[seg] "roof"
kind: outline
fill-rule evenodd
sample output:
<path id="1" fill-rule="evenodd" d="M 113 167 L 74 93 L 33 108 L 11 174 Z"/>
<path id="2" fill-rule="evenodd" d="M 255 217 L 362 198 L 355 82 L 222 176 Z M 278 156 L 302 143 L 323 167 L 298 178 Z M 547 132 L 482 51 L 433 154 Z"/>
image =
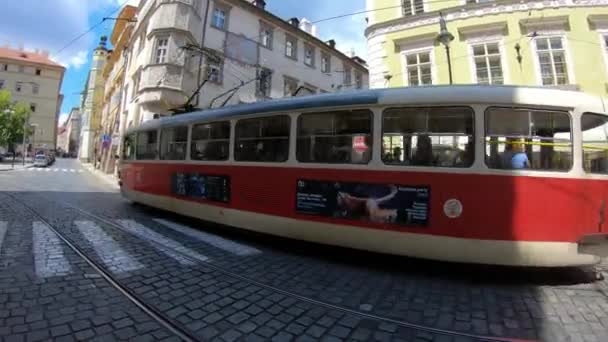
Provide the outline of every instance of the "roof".
<path id="1" fill-rule="evenodd" d="M 464 85 L 446 85 L 363 90 L 286 98 L 199 111 L 151 120 L 128 130 L 127 134 L 137 131 L 157 129 L 161 127 L 185 125 L 210 120 L 216 120 L 263 113 L 280 113 L 337 107 L 341 106 L 374 105 L 379 104 L 388 106 L 407 105 L 414 104 L 422 106 L 443 105 L 447 104 L 456 105 L 489 104 L 500 106 L 518 105 L 523 106 L 536 106 L 570 108 L 581 106 L 587 111 L 606 113 L 605 102 L 602 98 L 576 91 L 570 91 L 544 87 L 504 86 Z"/>
<path id="2" fill-rule="evenodd" d="M 367 72 L 368 70 L 367 66 L 362 64 L 357 60 L 348 56 L 339 50 L 328 45 L 325 42 L 309 33 L 293 25 L 267 10 L 258 7 L 252 3 L 245 0 L 228 0 L 226 1 L 236 2 L 250 11 L 275 22 L 277 25 L 281 25 L 283 29 L 290 33 L 294 33 L 306 36 L 310 40 L 337 54 L 340 57 L 346 60 L 350 60 L 354 65 L 358 66 Z"/>
<path id="3" fill-rule="evenodd" d="M 63 66 L 53 61 L 49 58 L 47 54 L 39 53 L 16 49 L 12 49 L 7 47 L 0 47 L 0 58 L 4 58 L 22 62 L 49 66 L 58 68 L 65 69 Z"/>

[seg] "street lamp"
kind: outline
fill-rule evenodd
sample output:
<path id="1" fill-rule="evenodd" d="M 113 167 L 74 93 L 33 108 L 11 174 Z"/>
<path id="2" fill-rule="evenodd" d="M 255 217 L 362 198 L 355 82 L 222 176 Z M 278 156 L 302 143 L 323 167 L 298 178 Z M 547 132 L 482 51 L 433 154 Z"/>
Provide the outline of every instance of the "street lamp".
<path id="1" fill-rule="evenodd" d="M 454 83 L 453 82 L 452 77 L 452 73 L 450 53 L 450 43 L 454 40 L 454 36 L 447 30 L 447 25 L 445 19 L 440 11 L 440 31 L 436 39 L 439 42 L 445 46 L 448 64 L 449 76 L 450 84 Z"/>

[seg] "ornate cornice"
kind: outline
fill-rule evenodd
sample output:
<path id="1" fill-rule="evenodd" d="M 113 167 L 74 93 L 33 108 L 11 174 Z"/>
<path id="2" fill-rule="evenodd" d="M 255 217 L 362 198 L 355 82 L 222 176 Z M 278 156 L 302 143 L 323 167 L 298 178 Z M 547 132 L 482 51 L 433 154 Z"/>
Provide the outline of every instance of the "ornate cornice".
<path id="1" fill-rule="evenodd" d="M 504 14 L 518 12 L 524 12 L 534 10 L 586 7 L 608 6 L 608 0 L 543 0 L 533 1 L 511 0 L 498 1 L 480 4 L 459 6 L 443 9 L 441 11 L 447 21 L 453 21 L 486 16 L 491 15 Z M 430 25 L 436 25 L 439 21 L 439 11 L 433 11 L 414 16 L 403 17 L 388 21 L 375 24 L 368 27 L 365 32 L 366 37 L 369 39 L 375 36 Z"/>

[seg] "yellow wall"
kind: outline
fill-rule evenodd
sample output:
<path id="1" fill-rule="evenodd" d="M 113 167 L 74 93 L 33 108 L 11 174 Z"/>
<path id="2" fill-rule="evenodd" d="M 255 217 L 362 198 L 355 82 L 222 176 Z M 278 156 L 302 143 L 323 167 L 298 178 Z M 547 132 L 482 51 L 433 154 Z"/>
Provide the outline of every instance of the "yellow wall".
<path id="1" fill-rule="evenodd" d="M 460 0 L 451 1 L 430 1 L 427 5 L 428 12 L 415 16 L 403 17 L 401 8 L 375 11 L 370 18 L 370 25 L 366 33 L 368 38 L 383 36 L 385 57 L 381 59 L 369 56 L 371 79 L 377 70 L 385 67 L 392 76 L 389 86 L 393 87 L 406 85 L 402 56 L 398 42 L 427 34 L 432 37 L 439 32 L 439 9 L 448 19 L 447 24 L 448 30 L 456 37 L 451 45 L 452 74 L 455 84 L 473 83 L 469 45 L 459 30 L 468 27 L 503 22 L 507 23 L 508 32 L 502 37 L 507 66 L 503 65 L 503 72 L 508 80 L 508 84 L 527 85 L 540 85 L 536 72 L 532 47 L 533 41 L 522 22 L 531 20 L 542 23 L 535 30 L 552 31 L 561 27 L 550 23 L 555 17 L 567 17 L 569 26 L 565 30 L 569 66 L 574 75 L 574 83 L 580 90 L 600 95 L 606 95 L 608 67 L 605 62 L 603 49 L 597 27 L 590 22 L 590 16 L 606 16 L 606 28 L 608 28 L 608 1 L 606 6 L 548 8 L 505 12 L 480 16 L 470 16 L 465 19 L 450 18 L 449 14 L 458 16 L 461 11 L 466 10 L 470 13 L 479 8 L 490 8 L 493 4 L 460 6 Z M 445 48 L 434 41 L 435 71 L 435 84 L 447 84 L 449 80 L 448 67 Z M 435 18 L 434 22 L 380 35 L 376 30 L 426 19 Z M 402 0 L 368 0 L 368 9 L 377 9 L 400 5 Z M 515 46 L 518 42 L 521 47 L 522 61 L 521 65 L 517 63 Z M 370 52 L 374 48 L 370 39 Z M 513 0 L 513 5 L 521 2 Z M 434 39 L 428 39 L 430 45 Z M 570 81 L 573 75 L 569 74 Z"/>

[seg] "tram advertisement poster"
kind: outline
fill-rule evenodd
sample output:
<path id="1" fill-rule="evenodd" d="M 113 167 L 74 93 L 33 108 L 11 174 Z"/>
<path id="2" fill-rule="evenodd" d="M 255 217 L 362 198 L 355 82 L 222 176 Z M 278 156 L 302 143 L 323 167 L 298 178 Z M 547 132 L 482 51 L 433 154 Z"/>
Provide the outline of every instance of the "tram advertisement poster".
<path id="1" fill-rule="evenodd" d="M 376 184 L 310 180 L 297 180 L 296 209 L 298 213 L 331 217 L 370 221 L 374 222 L 407 225 L 426 226 L 428 222 L 430 194 L 430 188 L 426 186 L 408 186 L 392 184 Z"/>
<path id="2" fill-rule="evenodd" d="M 230 199 L 230 180 L 228 176 L 214 175 L 209 175 L 197 173 L 173 173 L 172 178 L 171 187 L 172 193 L 176 195 L 189 197 L 197 199 L 202 199 L 227 203 Z"/>

